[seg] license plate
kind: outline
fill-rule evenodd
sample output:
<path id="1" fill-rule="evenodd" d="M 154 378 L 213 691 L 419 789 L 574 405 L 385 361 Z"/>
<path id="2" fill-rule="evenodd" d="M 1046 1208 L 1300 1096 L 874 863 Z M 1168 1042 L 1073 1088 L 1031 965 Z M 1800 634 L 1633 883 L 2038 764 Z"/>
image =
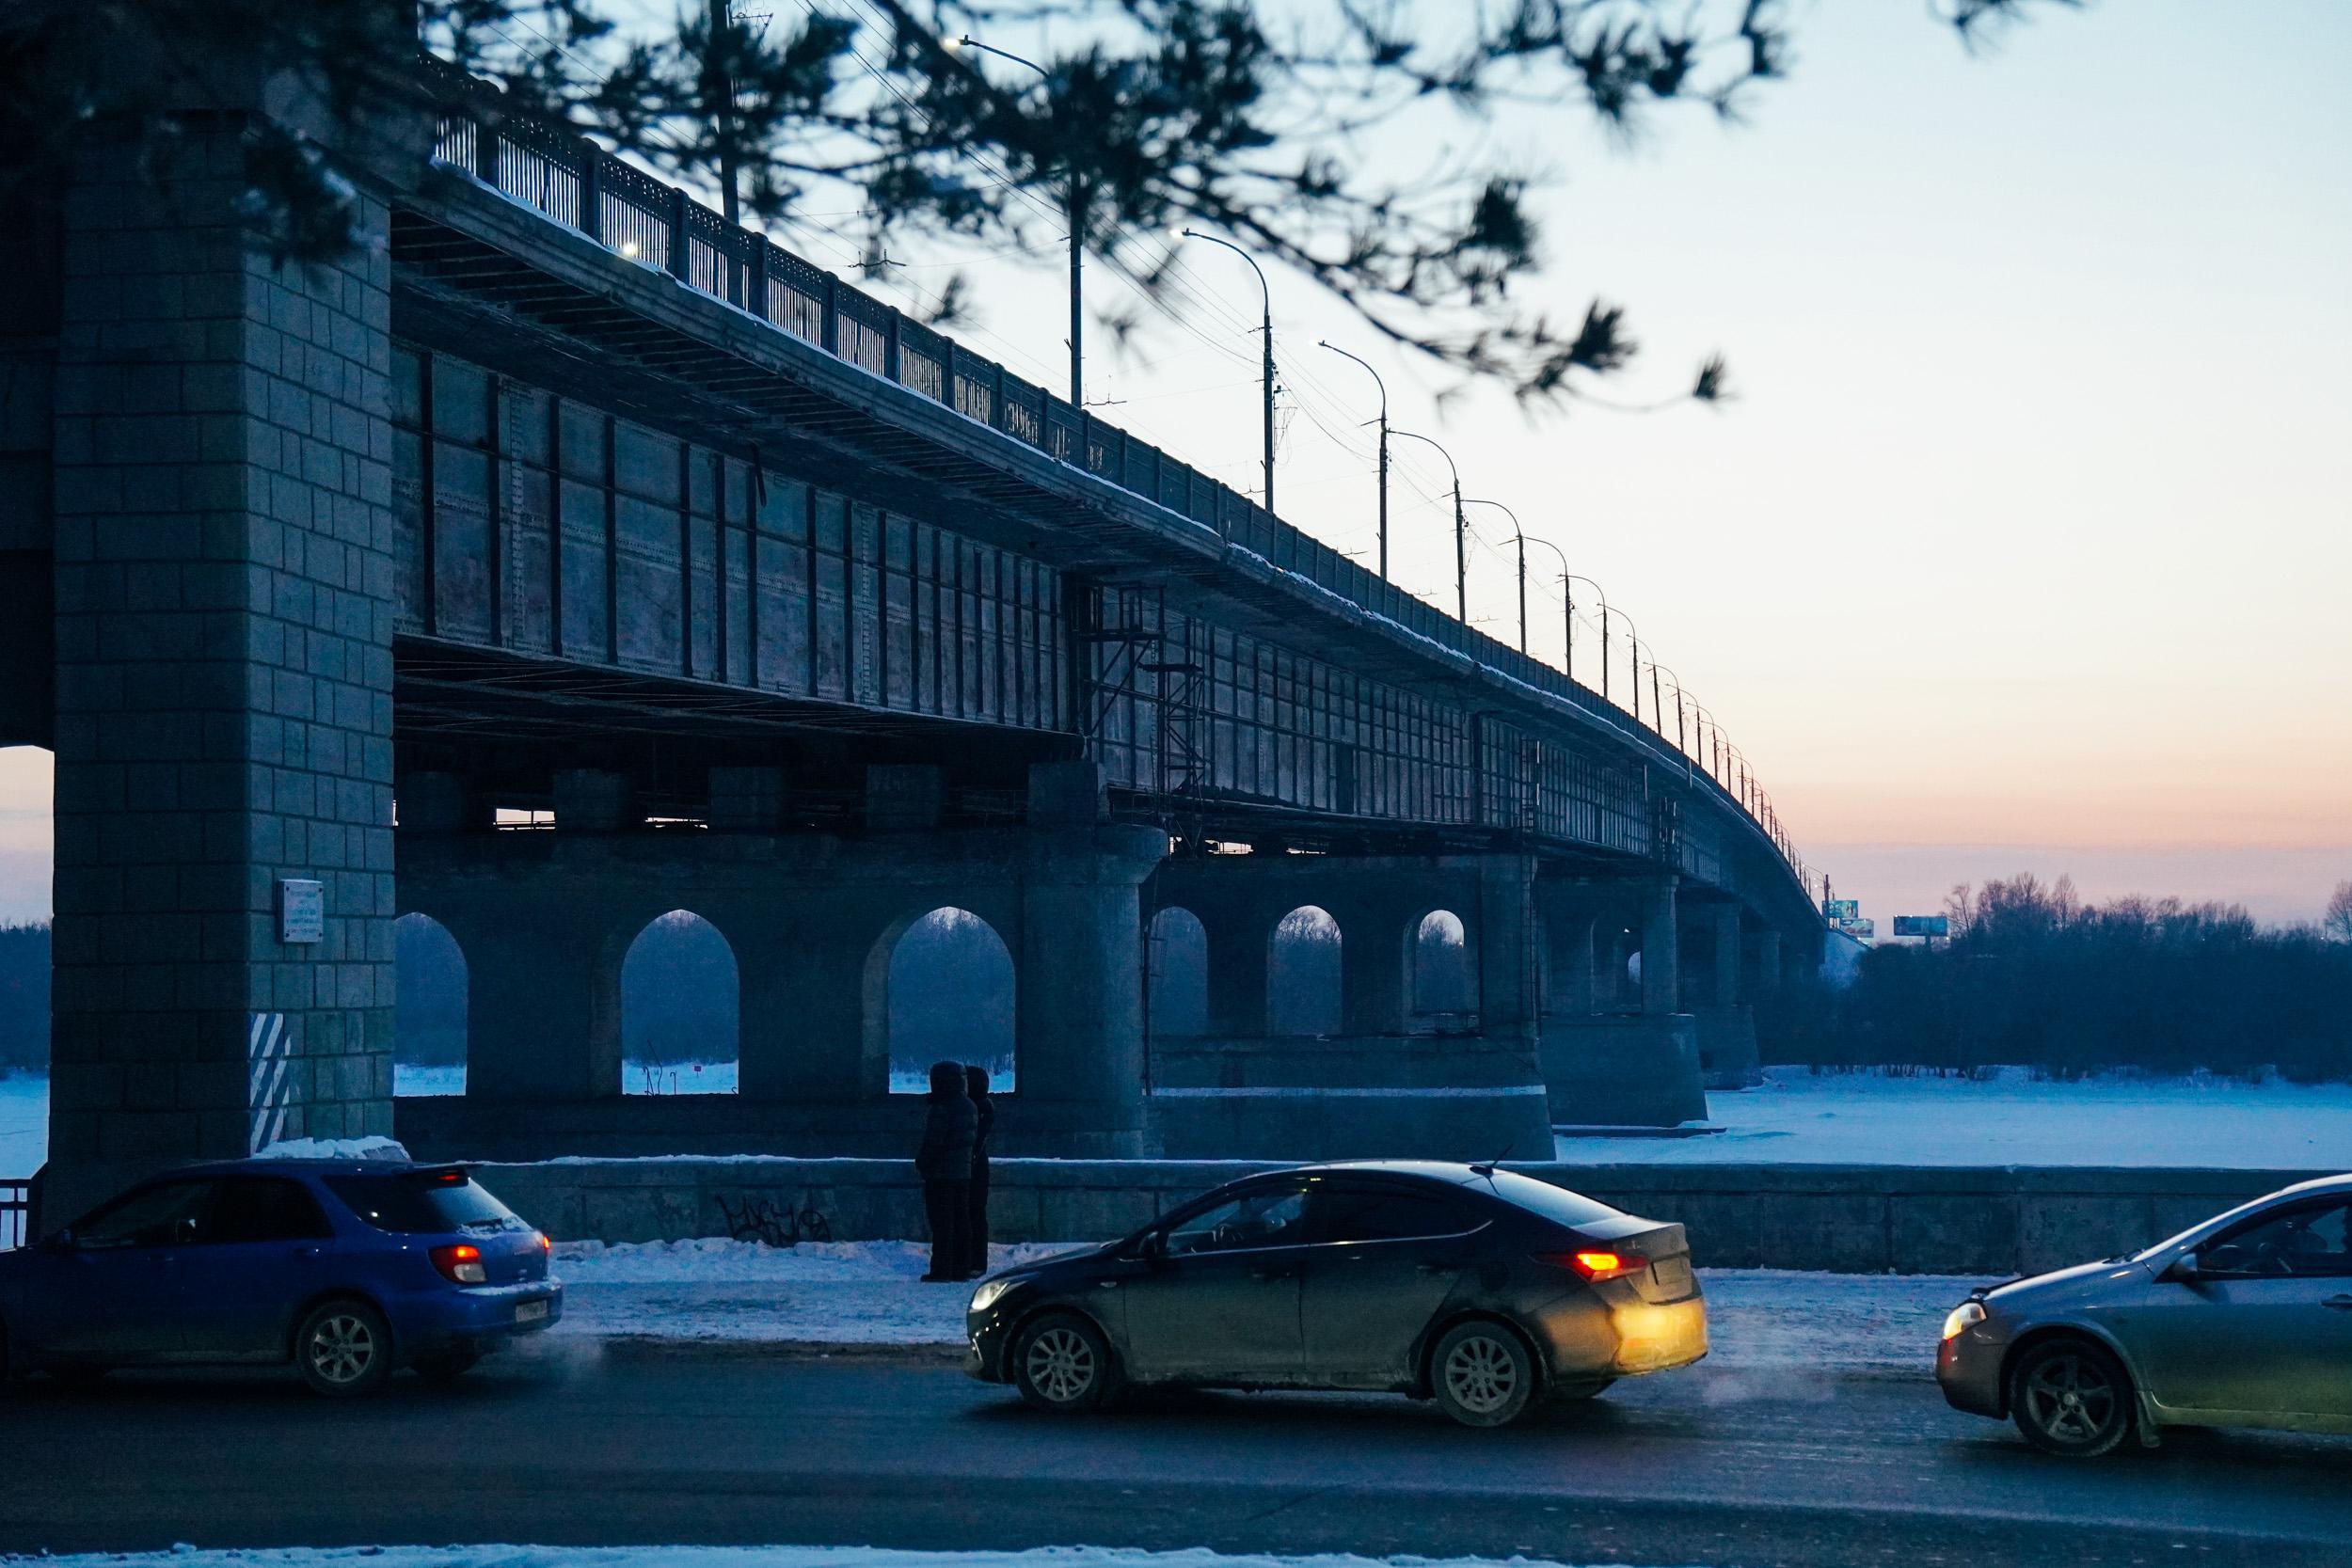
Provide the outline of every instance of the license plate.
<path id="1" fill-rule="evenodd" d="M 1660 1260 L 1653 1265 L 1653 1278 L 1660 1287 L 1668 1290 L 1685 1289 L 1692 1283 L 1692 1273 L 1686 1259 L 1671 1258 Z"/>
<path id="2" fill-rule="evenodd" d="M 549 1314 L 549 1302 L 543 1299 L 518 1304 L 515 1310 L 515 1320 L 517 1323 L 545 1320 Z"/>

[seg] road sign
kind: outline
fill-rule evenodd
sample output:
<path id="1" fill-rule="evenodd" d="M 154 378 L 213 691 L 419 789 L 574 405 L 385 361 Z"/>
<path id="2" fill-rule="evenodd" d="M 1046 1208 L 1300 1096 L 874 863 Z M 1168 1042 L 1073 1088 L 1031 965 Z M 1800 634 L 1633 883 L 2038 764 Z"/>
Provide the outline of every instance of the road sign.
<path id="1" fill-rule="evenodd" d="M 1858 899 L 1829 899 L 1823 901 L 1821 908 L 1824 918 L 1833 923 L 1851 920 L 1858 917 L 1859 911 Z"/>
<path id="2" fill-rule="evenodd" d="M 1949 938 L 1948 917 L 1944 915 L 1927 916 L 1896 916 L 1893 923 L 1893 934 L 1898 937 Z"/>

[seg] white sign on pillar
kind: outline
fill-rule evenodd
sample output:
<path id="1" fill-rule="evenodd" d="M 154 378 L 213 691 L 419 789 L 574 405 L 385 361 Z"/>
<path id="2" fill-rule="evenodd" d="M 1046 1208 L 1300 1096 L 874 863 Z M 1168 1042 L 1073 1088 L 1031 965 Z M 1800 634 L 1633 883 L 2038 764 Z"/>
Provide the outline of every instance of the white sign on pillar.
<path id="1" fill-rule="evenodd" d="M 307 879 L 284 879 L 279 881 L 279 941 L 291 944 L 317 943 L 324 940 L 324 894 L 322 881 Z"/>

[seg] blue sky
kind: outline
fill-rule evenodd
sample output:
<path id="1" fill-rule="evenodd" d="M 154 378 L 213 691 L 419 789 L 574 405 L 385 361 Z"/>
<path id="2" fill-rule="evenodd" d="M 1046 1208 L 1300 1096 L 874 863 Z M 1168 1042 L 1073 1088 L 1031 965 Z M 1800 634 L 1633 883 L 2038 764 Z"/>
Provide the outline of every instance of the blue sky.
<path id="1" fill-rule="evenodd" d="M 1295 396 L 1277 482 L 1285 517 L 1369 559 L 1373 500 L 1368 451 L 1331 438 L 1374 411 L 1368 377 L 1313 345 L 1326 335 L 1382 367 L 1397 421 L 1447 443 L 1471 493 L 1503 500 L 1602 584 L 1750 755 L 1808 857 L 1880 916 L 1934 908 L 1947 885 L 2022 869 L 2074 872 L 2090 896 L 2126 891 L 2240 898 L 2268 919 L 2310 918 L 2352 863 L 2352 384 L 2343 370 L 2352 316 L 2352 6 L 2333 0 L 2115 0 L 2042 18 L 1973 57 L 1913 3 L 1822 0 L 1796 6 L 1792 78 L 1756 94 L 1745 127 L 1663 114 L 1633 148 L 1613 147 L 1573 112 L 1509 114 L 1480 134 L 1559 179 L 1541 197 L 1555 261 L 1519 297 L 1566 314 L 1595 293 L 1623 304 L 1645 350 L 1622 394 L 1669 391 L 1707 352 L 1727 354 L 1740 400 L 1724 408 L 1530 420 L 1492 391 L 1435 404 L 1449 377 L 1393 353 L 1301 279 L 1275 276 L 1276 342 Z M 1212 302 L 1089 357 L 1089 395 L 1124 403 L 1102 411 L 1234 483 L 1255 483 L 1255 285 L 1236 258 L 1188 250 L 1186 275 Z M 972 258 L 893 239 L 913 265 L 882 292 L 935 289 L 955 261 L 969 266 L 984 313 L 969 344 L 1059 388 L 1064 302 L 1054 259 Z M 46 909 L 45 759 L 0 752 L 0 919 Z M 1410 457 L 1393 500 L 1396 578 L 1450 603 L 1451 543 L 1437 459 Z M 1473 561 L 1473 617 L 1514 636 L 1507 559 L 1490 548 Z M 1462 131 L 1406 125 L 1373 149 L 1403 159 Z M 1557 657 L 1559 604 L 1538 594 L 1534 651 Z M 790 242 L 830 266 L 848 259 L 820 234 Z"/>

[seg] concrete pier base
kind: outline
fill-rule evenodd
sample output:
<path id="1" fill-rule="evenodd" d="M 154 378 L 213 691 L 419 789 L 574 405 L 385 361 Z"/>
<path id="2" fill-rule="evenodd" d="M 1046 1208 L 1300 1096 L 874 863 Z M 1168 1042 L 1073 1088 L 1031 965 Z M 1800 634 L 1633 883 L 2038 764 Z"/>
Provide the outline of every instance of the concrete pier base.
<path id="1" fill-rule="evenodd" d="M 1691 1014 L 1656 1014 L 1555 1017 L 1544 1022 L 1541 1060 L 1554 1123 L 1641 1127 L 1671 1127 L 1706 1117 L 1707 1104 L 1700 1066 L 1698 1023 Z"/>
<path id="2" fill-rule="evenodd" d="M 1754 1087 L 1762 1081 L 1754 1009 L 1746 1004 L 1727 1006 L 1700 1006 L 1691 1010 L 1695 1022 L 1700 1074 L 1703 1085 L 1708 1090 L 1737 1090 Z"/>

